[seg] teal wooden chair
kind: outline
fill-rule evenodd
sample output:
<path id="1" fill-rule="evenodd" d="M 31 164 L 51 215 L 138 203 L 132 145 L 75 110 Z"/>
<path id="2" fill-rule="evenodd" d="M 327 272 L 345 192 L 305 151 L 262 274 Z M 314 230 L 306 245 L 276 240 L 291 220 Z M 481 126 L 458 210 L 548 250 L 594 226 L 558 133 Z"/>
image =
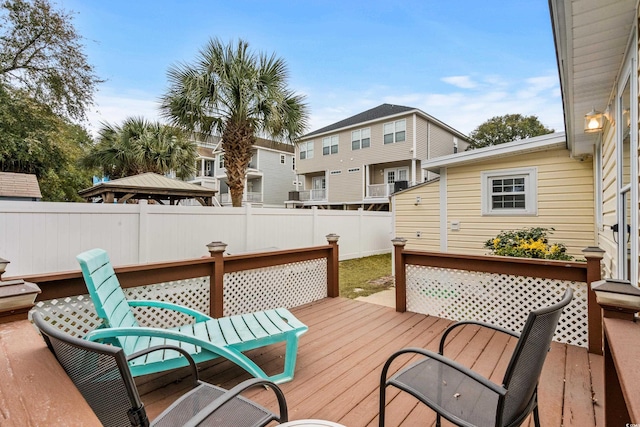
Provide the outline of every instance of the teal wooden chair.
<path id="1" fill-rule="evenodd" d="M 103 325 L 87 334 L 84 339 L 115 344 L 122 348 L 127 356 L 158 345 L 170 345 L 185 349 L 197 363 L 220 357 L 226 358 L 244 369 L 256 378 L 261 378 L 280 383 L 293 380 L 299 338 L 308 328 L 286 309 L 282 308 L 216 319 L 187 307 L 161 301 L 126 299 L 106 252 L 101 249 L 92 249 L 77 256 L 87 288 Z M 173 310 L 193 317 L 193 323 L 167 329 L 139 326 L 131 307 L 145 306 Z M 186 366 L 185 358 L 174 352 L 154 352 L 129 362 L 133 377 Z M 270 377 L 242 352 L 274 344 L 286 341 L 286 351 L 283 372 Z"/>

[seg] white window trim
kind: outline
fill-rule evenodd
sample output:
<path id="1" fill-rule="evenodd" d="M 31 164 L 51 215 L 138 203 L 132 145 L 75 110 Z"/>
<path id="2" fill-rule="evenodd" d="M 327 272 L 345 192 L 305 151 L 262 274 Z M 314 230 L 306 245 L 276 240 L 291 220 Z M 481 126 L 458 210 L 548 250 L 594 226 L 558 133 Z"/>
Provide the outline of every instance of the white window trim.
<path id="1" fill-rule="evenodd" d="M 323 153 L 322 151 L 323 156 L 338 154 L 339 154 L 339 135 L 330 135 L 332 136 L 324 137 L 322 140 L 322 147 Z M 325 154 L 324 150 L 325 148 L 329 148 L 329 152 Z M 333 148 L 335 145 L 335 153 L 333 152 Z M 325 146 L 325 145 L 328 141 L 328 145 Z"/>
<path id="2" fill-rule="evenodd" d="M 406 128 L 406 119 L 399 119 L 401 120 L 397 120 L 390 122 L 384 123 L 382 127 L 383 131 L 383 145 L 394 144 L 398 142 L 406 142 L 407 138 L 406 137 L 407 133 Z M 401 141 L 396 140 L 396 136 L 400 131 L 397 130 L 397 124 L 403 122 L 404 122 L 404 130 L 400 132 L 404 132 L 405 136 L 403 140 Z M 393 125 L 393 132 L 391 133 L 385 133 L 385 126 L 387 125 Z M 393 141 L 386 143 L 384 139 L 385 135 L 392 135 L 393 137 Z"/>
<path id="3" fill-rule="evenodd" d="M 280 157 L 280 163 L 282 164 L 286 164 L 286 156 L 283 154 L 281 154 Z"/>
<path id="4" fill-rule="evenodd" d="M 351 132 L 351 150 L 354 151 L 362 149 L 369 148 L 371 145 L 371 134 L 370 129 L 368 126 L 367 128 L 363 128 L 355 130 Z M 364 138 L 369 140 L 369 144 L 365 147 L 362 146 L 362 142 Z M 367 130 L 369 135 L 367 137 L 363 137 L 363 132 Z M 353 134 L 357 132 L 359 134 L 358 138 L 354 139 L 354 138 Z M 358 147 L 356 148 L 353 147 L 353 143 L 357 141 L 358 143 Z"/>
<path id="5" fill-rule="evenodd" d="M 538 209 L 537 204 L 537 167 L 523 168 L 499 170 L 485 171 L 481 172 L 481 192 L 482 216 L 537 216 Z M 516 177 L 519 176 L 525 176 L 525 209 L 502 209 L 492 210 L 491 195 L 492 195 L 490 181 L 496 178 L 503 178 Z"/>
<path id="6" fill-rule="evenodd" d="M 299 154 L 300 160 L 312 159 L 314 154 L 314 140 L 300 143 L 299 147 L 300 155 Z M 302 156 L 303 151 L 305 153 L 305 157 L 303 159 Z M 311 150 L 309 150 L 309 147 L 311 147 Z"/>

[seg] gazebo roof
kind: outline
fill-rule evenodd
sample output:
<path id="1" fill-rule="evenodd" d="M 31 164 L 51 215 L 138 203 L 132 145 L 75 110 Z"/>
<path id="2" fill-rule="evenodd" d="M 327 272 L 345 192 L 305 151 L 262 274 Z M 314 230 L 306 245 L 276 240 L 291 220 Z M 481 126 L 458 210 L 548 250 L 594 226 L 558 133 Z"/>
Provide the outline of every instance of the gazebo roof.
<path id="1" fill-rule="evenodd" d="M 209 206 L 213 205 L 212 200 L 215 196 L 216 190 L 174 179 L 168 178 L 158 174 L 150 172 L 100 183 L 89 188 L 79 191 L 79 195 L 87 200 L 98 197 L 102 198 L 102 202 L 109 203 L 117 202 L 124 203 L 128 200 L 133 199 L 155 200 L 163 205 L 166 200 L 171 204 L 175 204 L 180 200 L 193 198 L 198 200 L 202 205 Z"/>

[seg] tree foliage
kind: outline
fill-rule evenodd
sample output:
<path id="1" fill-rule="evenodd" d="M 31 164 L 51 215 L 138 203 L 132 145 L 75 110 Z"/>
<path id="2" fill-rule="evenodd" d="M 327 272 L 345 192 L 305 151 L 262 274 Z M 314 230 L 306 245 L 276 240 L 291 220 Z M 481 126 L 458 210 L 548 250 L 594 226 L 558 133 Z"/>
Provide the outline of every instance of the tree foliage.
<path id="1" fill-rule="evenodd" d="M 501 144 L 513 141 L 546 134 L 554 132 L 554 130 L 546 127 L 542 124 L 536 116 L 523 116 L 520 114 L 508 114 L 506 115 L 493 117 L 480 125 L 473 131 L 470 134 L 471 143 L 468 149 L 472 149 Z"/>
<path id="2" fill-rule="evenodd" d="M 125 120 L 121 126 L 108 124 L 103 124 L 98 136 L 98 141 L 82 161 L 85 166 L 99 169 L 103 174 L 113 179 L 149 172 L 164 174 L 174 172 L 180 179 L 187 179 L 195 174 L 196 146 L 190 141 L 185 133 L 177 128 L 155 122 L 151 122 L 139 117 L 130 117 Z"/>
<path id="3" fill-rule="evenodd" d="M 24 90 L 40 102 L 48 104 L 56 112 L 75 119 L 85 118 L 85 111 L 91 103 L 96 85 L 100 82 L 83 51 L 80 37 L 73 26 L 71 14 L 62 10 L 55 10 L 48 0 L 0 0 L 0 82 Z"/>
<path id="4" fill-rule="evenodd" d="M 80 166 L 79 161 L 91 143 L 91 138 L 83 128 L 54 113 L 49 106 L 36 101 L 23 91 L 5 87 L 0 84 L 0 172 L 32 173 L 37 176 L 44 201 L 82 201 L 76 192 L 91 185 L 91 172 Z"/>
<path id="5" fill-rule="evenodd" d="M 172 66 L 168 71 L 170 87 L 162 99 L 163 114 L 174 124 L 190 131 L 221 135 L 223 149 L 225 153 L 225 167 L 233 206 L 241 206 L 246 172 L 257 135 L 293 142 L 305 132 L 308 119 L 307 105 L 303 103 L 303 97 L 292 92 L 287 86 L 288 72 L 284 60 L 275 56 L 251 52 L 247 42 L 241 40 L 227 45 L 216 39 L 210 41 L 199 53 L 195 63 Z"/>

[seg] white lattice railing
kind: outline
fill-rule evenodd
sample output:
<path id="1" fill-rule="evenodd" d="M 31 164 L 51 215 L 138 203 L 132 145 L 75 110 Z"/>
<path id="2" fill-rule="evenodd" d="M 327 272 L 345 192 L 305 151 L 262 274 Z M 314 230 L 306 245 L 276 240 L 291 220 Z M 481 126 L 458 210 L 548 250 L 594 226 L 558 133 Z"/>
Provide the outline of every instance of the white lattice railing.
<path id="1" fill-rule="evenodd" d="M 281 307 L 290 308 L 327 297 L 327 259 L 320 258 L 311 260 L 224 274 L 224 315 L 226 316 Z M 124 289 L 127 299 L 152 300 L 160 300 L 183 305 L 209 314 L 210 300 L 209 277 L 189 279 Z M 88 294 L 38 302 L 34 309 L 43 314 L 46 319 L 68 333 L 81 336 L 100 326 L 101 322 L 97 316 L 93 303 Z M 190 317 L 165 309 L 135 307 L 136 317 L 141 325 L 166 328 L 188 323 Z"/>
<path id="2" fill-rule="evenodd" d="M 463 320 L 476 320 L 494 324 L 516 331 L 521 330 L 531 310 L 557 302 L 562 296 L 566 287 L 571 287 L 574 292 L 573 300 L 564 311 L 554 337 L 555 341 L 586 347 L 588 343 L 587 299 L 588 297 L 586 283 L 502 274 L 485 273 L 462 270 L 412 265 L 406 265 L 406 290 L 407 310 L 414 312 L 436 316 L 456 321 Z"/>

